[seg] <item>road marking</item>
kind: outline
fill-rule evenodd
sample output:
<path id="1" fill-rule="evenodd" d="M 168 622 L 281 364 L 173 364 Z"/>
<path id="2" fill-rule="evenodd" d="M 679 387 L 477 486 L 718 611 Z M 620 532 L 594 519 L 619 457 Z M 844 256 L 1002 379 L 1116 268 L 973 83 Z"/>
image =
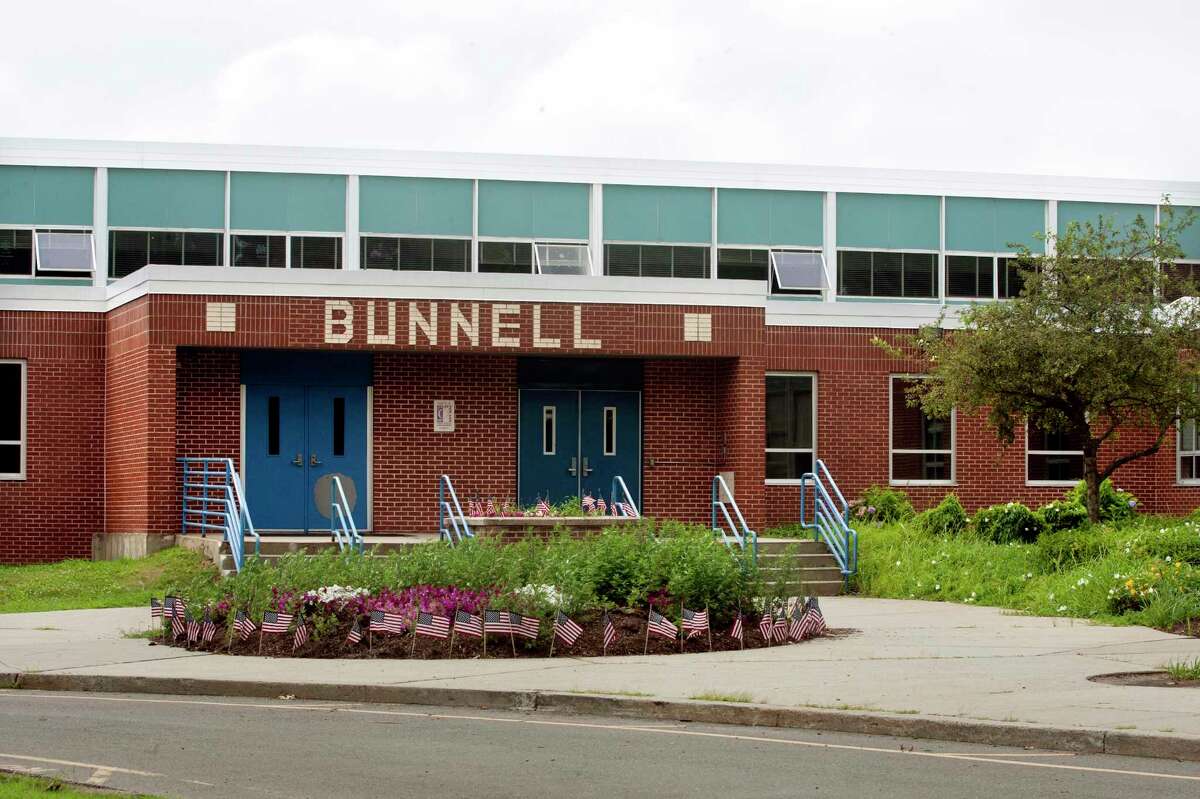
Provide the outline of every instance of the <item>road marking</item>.
<path id="1" fill-rule="evenodd" d="M 87 784 L 105 786 L 113 773 L 111 769 L 107 768 L 97 768 L 89 778 Z"/>
<path id="2" fill-rule="evenodd" d="M 147 699 L 128 697 L 100 697 L 59 694 L 32 694 L 19 691 L 0 691 L 0 696 L 28 698 L 91 700 L 122 702 L 201 705 L 224 707 L 244 707 L 272 710 L 321 710 L 366 715 L 376 715 L 444 720 L 455 720 L 593 729 L 700 737 L 823 749 L 953 760 L 1126 776 L 1200 782 L 1200 775 L 1188 775 L 1040 762 L 1029 762 L 1010 758 L 1040 756 L 1067 756 L 1073 753 L 1016 755 L 980 753 L 976 754 L 927 752 L 868 746 L 806 741 L 784 738 L 700 731 L 649 725 L 627 725 L 457 714 L 444 714 L 320 705 L 275 705 L 195 700 Z M 47 762 L 67 763 L 63 761 L 43 760 Z"/>
<path id="3" fill-rule="evenodd" d="M 163 774 L 103 765 L 56 759 L 5 753 L 0 753 L 0 758 L 10 758 L 21 760 L 91 769 L 95 772 L 100 771 L 108 771 L 110 777 L 113 772 L 140 776 L 163 777 Z"/>

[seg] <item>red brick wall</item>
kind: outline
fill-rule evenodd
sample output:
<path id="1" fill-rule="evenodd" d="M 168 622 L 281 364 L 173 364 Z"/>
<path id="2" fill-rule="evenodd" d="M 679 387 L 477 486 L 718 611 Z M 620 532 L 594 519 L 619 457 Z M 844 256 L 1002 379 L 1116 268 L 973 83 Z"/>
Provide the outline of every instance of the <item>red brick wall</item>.
<path id="1" fill-rule="evenodd" d="M 49 312 L 0 312 L 0 358 L 18 358 L 27 360 L 27 440 L 25 480 L 0 481 L 0 502 L 4 523 L 0 530 L 0 563 L 27 563 L 91 557 L 91 536 L 103 530 L 102 484 L 104 469 L 104 320 L 101 314 Z"/>
<path id="2" fill-rule="evenodd" d="M 710 360 L 677 360 L 650 360 L 645 363 L 643 399 L 643 513 L 651 516 L 700 522 L 709 520 L 710 479 L 719 467 L 721 457 L 715 407 L 715 362 Z"/>
<path id="3" fill-rule="evenodd" d="M 747 356 L 718 362 L 715 384 L 716 424 L 721 450 L 720 470 L 734 472 L 732 488 L 739 507 L 747 523 L 753 528 L 763 528 L 766 519 L 764 502 L 765 456 L 765 360 L 760 357 Z"/>

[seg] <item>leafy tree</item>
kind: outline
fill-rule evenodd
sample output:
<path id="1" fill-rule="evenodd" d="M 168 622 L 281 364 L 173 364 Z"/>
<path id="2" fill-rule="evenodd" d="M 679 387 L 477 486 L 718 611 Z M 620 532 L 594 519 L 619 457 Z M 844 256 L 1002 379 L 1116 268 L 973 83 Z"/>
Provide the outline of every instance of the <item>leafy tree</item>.
<path id="1" fill-rule="evenodd" d="M 1180 420 L 1200 418 L 1200 309 L 1195 285 L 1175 263 L 1183 254 L 1178 244 L 1179 233 L 1193 222 L 1194 213 L 1176 213 L 1165 197 L 1160 224 L 1154 225 L 1141 218 L 1123 228 L 1107 217 L 1082 225 L 1073 222 L 1061 235 L 1046 237 L 1048 254 L 1022 249 L 1017 260 L 1024 285 L 1019 296 L 1009 301 L 975 304 L 960 314 L 962 330 L 946 331 L 942 320 L 921 330 L 909 343 L 928 363 L 930 380 L 915 381 L 908 400 L 932 416 L 947 416 L 954 407 L 973 414 L 987 408 L 987 418 L 1004 444 L 1011 444 L 1021 422 L 1080 436 L 1082 440 L 1086 506 L 1090 520 L 1099 521 L 1099 484 L 1123 465 L 1156 454 Z M 1121 434 L 1134 428 L 1150 430 L 1151 443 L 1123 444 Z M 1108 458 L 1102 469 L 1097 459 L 1102 446 Z M 883 344 L 895 354 L 912 356 L 891 346 Z M 1167 304 L 1163 298 L 1185 297 Z"/>

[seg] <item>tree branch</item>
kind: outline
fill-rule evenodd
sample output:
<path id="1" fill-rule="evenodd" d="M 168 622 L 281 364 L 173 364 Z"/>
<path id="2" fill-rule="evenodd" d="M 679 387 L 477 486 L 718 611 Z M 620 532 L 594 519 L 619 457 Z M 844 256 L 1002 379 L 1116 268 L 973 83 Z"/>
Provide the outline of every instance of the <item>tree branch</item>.
<path id="1" fill-rule="evenodd" d="M 1135 460 L 1156 454 L 1160 449 L 1171 426 L 1171 422 L 1160 427 L 1156 438 L 1153 444 L 1140 450 L 1128 453 L 1117 458 L 1106 467 L 1100 475 L 1100 480 L 1108 478 L 1120 467 Z"/>

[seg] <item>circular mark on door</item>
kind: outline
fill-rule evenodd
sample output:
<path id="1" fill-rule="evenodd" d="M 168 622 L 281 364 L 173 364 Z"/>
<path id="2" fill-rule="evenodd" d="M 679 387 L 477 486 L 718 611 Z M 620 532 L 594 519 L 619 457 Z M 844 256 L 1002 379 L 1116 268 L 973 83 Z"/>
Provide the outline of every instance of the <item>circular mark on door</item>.
<path id="1" fill-rule="evenodd" d="M 314 493 L 313 497 L 316 509 L 325 519 L 330 519 L 332 514 L 331 499 L 331 492 L 334 477 L 339 477 L 350 512 L 355 509 L 357 502 L 357 489 L 354 480 L 345 474 L 335 473 L 328 473 L 317 479 L 314 485 Z"/>

